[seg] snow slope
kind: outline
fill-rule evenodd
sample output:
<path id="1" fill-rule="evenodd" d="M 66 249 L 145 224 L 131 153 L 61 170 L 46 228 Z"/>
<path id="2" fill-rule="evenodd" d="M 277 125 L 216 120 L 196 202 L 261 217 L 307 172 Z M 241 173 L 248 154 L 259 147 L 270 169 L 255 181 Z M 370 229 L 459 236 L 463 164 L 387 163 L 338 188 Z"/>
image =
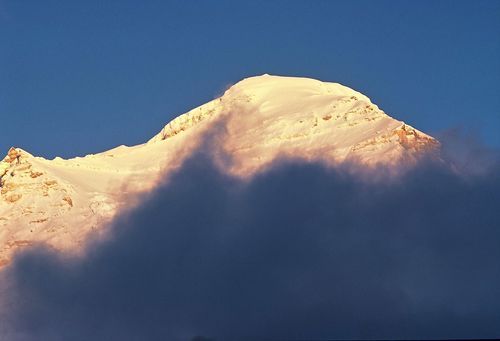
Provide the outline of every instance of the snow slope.
<path id="1" fill-rule="evenodd" d="M 36 157 L 19 148 L 12 149 L 0 165 L 0 266 L 8 264 L 15 250 L 41 241 L 58 250 L 78 252 L 91 231 L 98 231 L 124 207 L 140 201 L 140 194 L 151 190 L 198 147 L 204 143 L 207 133 L 217 142 L 211 148 L 217 149 L 215 155 L 226 155 L 220 163 L 222 169 L 236 176 L 247 177 L 262 169 L 278 157 L 285 156 L 337 165 L 347 161 L 368 168 L 380 165 L 395 169 L 402 165 L 413 165 L 423 153 L 439 151 L 439 143 L 431 137 L 387 115 L 362 94 L 336 83 L 328 83 L 311 79 L 264 75 L 245 79 L 231 87 L 223 96 L 194 109 L 168 123 L 160 132 L 146 143 L 131 147 L 121 146 L 102 153 L 66 160 L 59 158 L 52 160 Z"/>

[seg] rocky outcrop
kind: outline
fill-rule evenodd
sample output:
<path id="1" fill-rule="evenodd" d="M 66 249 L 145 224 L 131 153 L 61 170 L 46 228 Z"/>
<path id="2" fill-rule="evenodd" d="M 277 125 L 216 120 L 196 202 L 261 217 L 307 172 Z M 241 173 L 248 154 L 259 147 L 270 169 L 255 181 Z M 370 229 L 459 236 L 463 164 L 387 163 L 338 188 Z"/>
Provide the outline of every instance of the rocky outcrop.
<path id="1" fill-rule="evenodd" d="M 1 162 L 0 160 L 0 187 L 2 187 L 4 182 L 3 178 L 7 173 L 11 167 L 13 163 L 19 163 L 21 158 L 21 150 L 11 147 L 8 152 L 7 154 Z"/>
<path id="2" fill-rule="evenodd" d="M 440 145 L 438 141 L 431 137 L 418 131 L 412 127 L 408 125 L 403 123 L 401 126 L 393 131 L 393 134 L 397 136 L 401 145 L 407 149 L 412 149 L 419 152 L 434 151 L 438 149 Z"/>
<path id="3" fill-rule="evenodd" d="M 15 148 L 16 147 L 11 147 L 8 152 L 6 157 L 5 157 L 3 161 L 8 163 L 12 163 L 16 161 L 19 163 L 21 155 L 22 154 L 20 150 Z"/>

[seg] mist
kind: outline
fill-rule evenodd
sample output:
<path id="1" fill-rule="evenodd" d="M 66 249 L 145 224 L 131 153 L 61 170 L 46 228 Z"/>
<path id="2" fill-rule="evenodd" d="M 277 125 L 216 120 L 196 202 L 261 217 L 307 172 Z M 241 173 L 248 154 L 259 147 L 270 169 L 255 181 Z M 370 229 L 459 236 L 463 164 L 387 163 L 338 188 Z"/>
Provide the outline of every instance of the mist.
<path id="1" fill-rule="evenodd" d="M 19 254 L 0 279 L 8 289 L 8 297 L 0 298 L 3 309 L 0 325 L 0 338 L 11 340 L 193 340 L 197 337 L 215 340 L 296 339 L 372 339 L 481 338 L 500 337 L 500 166 L 492 161 L 473 174 L 463 175 L 441 163 L 426 161 L 397 179 L 369 182 L 361 180 L 351 173 L 319 164 L 282 160 L 249 180 L 237 179 L 221 172 L 208 152 L 200 151 L 193 156 L 140 206 L 121 215 L 111 224 L 109 240 L 89 244 L 84 259 L 69 259 L 42 246 Z"/>

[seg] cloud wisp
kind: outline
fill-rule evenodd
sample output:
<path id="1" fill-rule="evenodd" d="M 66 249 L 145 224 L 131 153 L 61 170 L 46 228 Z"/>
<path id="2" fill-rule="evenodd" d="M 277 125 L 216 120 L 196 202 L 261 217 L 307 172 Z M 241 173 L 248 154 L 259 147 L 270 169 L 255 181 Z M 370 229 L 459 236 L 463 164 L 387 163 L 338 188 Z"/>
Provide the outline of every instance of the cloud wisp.
<path id="1" fill-rule="evenodd" d="M 4 307 L 0 336 L 10 340 L 190 340 L 199 335 L 219 340 L 252 339 L 418 338 L 500 337 L 500 302 L 500 212 L 500 174 L 499 166 L 466 179 L 440 164 L 425 163 L 404 175 L 398 181 L 369 183 L 361 181 L 348 173 L 320 165 L 286 161 L 278 163 L 246 182 L 223 174 L 206 153 L 200 152 L 193 157 L 139 207 L 121 216 L 113 224 L 112 239 L 90 245 L 85 259 L 69 260 L 42 248 L 23 253 L 3 275 L 2 281 L 10 287 L 2 299 Z"/>

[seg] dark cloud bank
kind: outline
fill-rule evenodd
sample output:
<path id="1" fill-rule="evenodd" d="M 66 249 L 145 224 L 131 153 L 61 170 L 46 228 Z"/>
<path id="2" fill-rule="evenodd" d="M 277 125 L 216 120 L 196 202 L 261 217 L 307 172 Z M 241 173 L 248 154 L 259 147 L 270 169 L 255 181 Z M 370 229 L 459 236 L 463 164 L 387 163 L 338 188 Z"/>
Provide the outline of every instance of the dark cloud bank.
<path id="1" fill-rule="evenodd" d="M 197 335 L 217 340 L 379 338 L 445 338 L 500 337 L 500 167 L 491 165 L 479 175 L 458 176 L 439 165 L 426 163 L 397 181 L 367 184 L 339 170 L 327 169 L 320 165 L 283 162 L 245 184 L 220 173 L 207 156 L 202 153 L 189 160 L 178 173 L 139 208 L 115 222 L 113 240 L 89 247 L 88 256 L 80 261 L 66 260 L 42 248 L 22 254 L 4 274 L 9 285 L 9 313 L 2 317 L 0 339 L 15 340 L 194 340 Z"/>

